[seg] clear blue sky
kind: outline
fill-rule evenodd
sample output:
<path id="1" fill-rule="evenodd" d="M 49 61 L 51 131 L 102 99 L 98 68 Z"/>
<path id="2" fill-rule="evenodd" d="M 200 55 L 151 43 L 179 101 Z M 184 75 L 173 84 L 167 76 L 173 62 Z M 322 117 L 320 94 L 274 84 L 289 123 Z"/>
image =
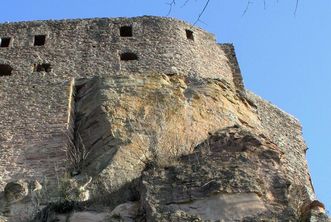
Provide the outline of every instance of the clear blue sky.
<path id="1" fill-rule="evenodd" d="M 331 137 L 328 133 L 331 128 L 331 86 L 331 0 L 319 0 L 309 1 L 301 0 L 295 17 L 294 13 L 296 0 L 266 0 L 266 7 L 264 8 L 263 0 L 252 0 L 244 17 L 242 15 L 247 5 L 247 0 L 211 0 L 210 4 L 202 17 L 203 23 L 198 23 L 199 26 L 215 34 L 219 42 L 229 42 L 234 43 L 244 79 L 246 87 L 299 119 L 303 126 L 304 136 L 309 148 L 307 156 L 314 186 L 319 199 L 326 204 L 327 208 L 331 211 Z M 10 0 L 1 2 L 0 22 L 29 20 L 75 18 L 153 15 L 165 16 L 168 12 L 167 0 L 28 0 Z M 177 18 L 193 23 L 196 19 L 203 5 L 204 0 L 191 0 L 185 7 L 181 7 L 185 0 L 178 0 L 170 15 Z"/>

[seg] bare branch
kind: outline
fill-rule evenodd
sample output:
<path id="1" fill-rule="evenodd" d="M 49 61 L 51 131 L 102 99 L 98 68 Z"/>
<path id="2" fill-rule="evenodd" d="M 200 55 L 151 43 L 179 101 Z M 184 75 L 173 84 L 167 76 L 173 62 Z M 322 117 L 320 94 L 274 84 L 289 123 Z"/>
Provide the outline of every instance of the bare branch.
<path id="1" fill-rule="evenodd" d="M 210 0 L 207 0 L 204 6 L 197 19 L 193 24 L 194 26 L 197 22 L 202 21 L 200 19 L 202 15 L 203 15 L 206 10 L 206 9 L 210 2 Z"/>
<path id="2" fill-rule="evenodd" d="M 195 25 L 199 22 L 203 22 L 201 19 L 201 18 L 205 12 L 210 2 L 210 0 L 205 0 L 205 2 L 204 6 L 198 16 L 193 25 Z M 168 16 L 170 15 L 175 6 L 177 2 L 176 0 L 169 0 L 169 2 L 165 4 L 169 5 L 169 9 L 167 15 Z M 242 14 L 243 17 L 248 11 L 250 6 L 250 5 L 254 3 L 254 0 L 248 0 L 247 3 L 246 7 Z M 298 10 L 299 4 L 299 0 L 296 0 L 294 12 L 294 16 L 296 16 Z M 181 8 L 185 7 L 191 0 L 185 0 L 183 4 L 182 3 Z M 263 0 L 263 7 L 265 11 L 267 8 L 267 0 Z M 280 0 L 276 0 L 277 4 L 279 1 Z"/>
<path id="3" fill-rule="evenodd" d="M 172 10 L 176 3 L 176 0 L 172 0 L 171 2 L 167 3 L 169 5 L 169 9 L 167 15 L 165 16 L 169 16 Z"/>
<path id="4" fill-rule="evenodd" d="M 249 8 L 250 4 L 254 4 L 253 3 L 252 1 L 248 1 L 245 9 L 242 15 L 243 16 L 246 14 Z"/>
<path id="5" fill-rule="evenodd" d="M 186 6 L 190 0 L 186 0 L 181 7 L 182 8 Z"/>
<path id="6" fill-rule="evenodd" d="M 266 0 L 263 0 L 264 8 L 265 11 L 266 9 Z"/>
<path id="7" fill-rule="evenodd" d="M 203 24 L 206 25 L 207 25 L 207 22 L 204 21 L 200 19 L 199 18 L 198 22 Z"/>
<path id="8" fill-rule="evenodd" d="M 296 0 L 295 11 L 294 10 L 294 15 L 295 17 L 297 12 L 299 1 L 300 0 Z"/>

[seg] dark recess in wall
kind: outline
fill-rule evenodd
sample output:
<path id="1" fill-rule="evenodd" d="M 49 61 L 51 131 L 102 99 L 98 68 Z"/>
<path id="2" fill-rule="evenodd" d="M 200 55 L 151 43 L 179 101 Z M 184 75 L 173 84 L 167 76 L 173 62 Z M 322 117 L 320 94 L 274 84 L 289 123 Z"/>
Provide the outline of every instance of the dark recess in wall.
<path id="1" fill-rule="evenodd" d="M 9 47 L 11 38 L 7 37 L 2 37 L 4 38 L 0 38 L 0 47 Z"/>
<path id="2" fill-rule="evenodd" d="M 11 66 L 6 64 L 0 64 L 0 76 L 10 76 L 12 74 L 12 70 L 13 70 Z"/>
<path id="3" fill-rule="evenodd" d="M 136 60 L 138 60 L 138 58 L 137 54 L 129 52 L 125 52 L 127 53 L 123 53 L 120 55 L 120 59 L 123 61 Z"/>
<path id="4" fill-rule="evenodd" d="M 47 63 L 42 63 L 44 64 L 36 64 L 34 67 L 34 71 L 37 72 L 50 72 L 52 68 L 51 64 Z"/>
<path id="5" fill-rule="evenodd" d="M 34 46 L 41 46 L 45 45 L 46 40 L 46 36 L 44 35 L 35 35 L 34 42 Z"/>
<path id="6" fill-rule="evenodd" d="M 191 40 L 195 40 L 194 39 L 193 31 L 186 29 L 185 32 L 186 30 L 186 35 L 187 39 Z"/>
<path id="7" fill-rule="evenodd" d="M 132 26 L 124 26 L 120 27 L 120 36 L 123 37 L 131 37 L 133 36 L 132 31 Z"/>

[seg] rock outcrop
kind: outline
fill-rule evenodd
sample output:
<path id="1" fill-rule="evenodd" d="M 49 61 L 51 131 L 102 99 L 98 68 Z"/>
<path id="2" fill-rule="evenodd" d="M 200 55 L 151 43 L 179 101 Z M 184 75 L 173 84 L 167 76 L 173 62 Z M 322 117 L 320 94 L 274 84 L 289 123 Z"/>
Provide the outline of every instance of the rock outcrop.
<path id="1" fill-rule="evenodd" d="M 304 145 L 302 141 L 300 127 L 296 128 L 297 121 L 248 91 L 247 95 L 239 94 L 224 82 L 214 79 L 155 74 L 142 76 L 82 79 L 77 81 L 78 89 L 74 99 L 76 106 L 76 147 L 87 154 L 72 171 L 80 173 L 73 178 L 92 176 L 93 180 L 89 187 L 91 195 L 89 201 L 80 203 L 79 209 L 84 209 L 87 214 L 98 214 L 92 210 L 96 202 L 102 206 L 98 209 L 103 213 L 108 212 L 106 218 L 116 221 L 257 221 L 265 220 L 282 221 L 303 221 L 328 220 L 323 211 L 311 207 L 314 197 L 306 165 L 302 167 L 304 177 L 294 176 L 300 173 L 300 165 L 295 169 L 290 169 L 298 161 L 304 161 Z M 302 149 L 303 154 L 297 155 L 293 160 L 287 146 Z M 54 214 L 48 222 L 59 216 Z M 292 144 L 294 136 L 298 142 Z M 70 212 L 66 218 L 72 217 Z"/>

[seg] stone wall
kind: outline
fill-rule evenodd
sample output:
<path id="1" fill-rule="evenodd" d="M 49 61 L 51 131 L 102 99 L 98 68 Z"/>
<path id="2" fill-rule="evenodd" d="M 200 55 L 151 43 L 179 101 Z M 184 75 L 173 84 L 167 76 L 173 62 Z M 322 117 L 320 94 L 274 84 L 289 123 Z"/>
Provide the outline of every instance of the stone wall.
<path id="1" fill-rule="evenodd" d="M 247 97 L 255 102 L 258 117 L 261 122 L 261 128 L 266 137 L 271 139 L 281 150 L 279 150 L 283 153 L 282 158 L 283 166 L 286 172 L 286 176 L 291 183 L 290 192 L 301 188 L 301 196 L 297 198 L 308 199 L 314 199 L 315 196 L 308 169 L 306 158 L 306 151 L 307 147 L 302 136 L 302 130 L 300 122 L 297 119 L 281 110 L 267 101 L 251 92 L 247 91 Z"/>
<path id="2" fill-rule="evenodd" d="M 42 77 L 29 75 L 13 78 L 12 76 L 0 77 L 0 105 L 0 133 L 0 187 L 13 178 L 29 177 L 33 176 L 39 178 L 44 177 L 50 177 L 54 178 L 56 171 L 63 169 L 64 165 L 67 142 L 66 130 L 67 126 L 67 91 L 68 85 L 66 82 L 52 81 Z"/>
<path id="3" fill-rule="evenodd" d="M 128 71 L 140 73 L 152 72 L 172 74 L 177 72 L 214 78 L 223 78 L 232 83 L 232 75 L 229 61 L 225 53 L 216 43 L 212 35 L 183 22 L 171 19 L 150 17 L 132 18 L 71 20 L 23 22 L 4 24 L 0 24 L 0 37 L 11 37 L 9 47 L 0 47 L 0 64 L 10 64 L 13 69 L 13 76 L 24 76 L 28 74 L 38 75 L 34 71 L 36 65 L 45 63 L 51 65 L 51 72 L 45 73 L 49 79 L 64 79 L 70 76 L 91 76 L 95 75 L 106 76 L 120 74 L 124 71 Z M 138 60 L 120 61 L 120 54 L 128 52 L 136 54 Z M 131 27 L 132 37 L 120 37 L 120 27 Z M 35 46 L 35 35 L 45 35 L 45 45 Z"/>

